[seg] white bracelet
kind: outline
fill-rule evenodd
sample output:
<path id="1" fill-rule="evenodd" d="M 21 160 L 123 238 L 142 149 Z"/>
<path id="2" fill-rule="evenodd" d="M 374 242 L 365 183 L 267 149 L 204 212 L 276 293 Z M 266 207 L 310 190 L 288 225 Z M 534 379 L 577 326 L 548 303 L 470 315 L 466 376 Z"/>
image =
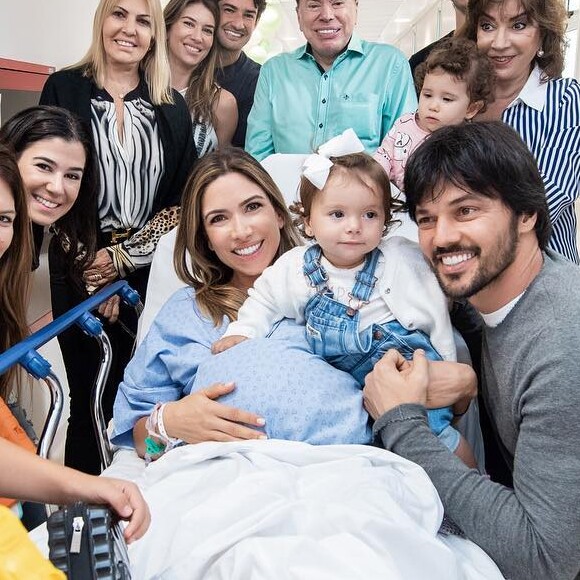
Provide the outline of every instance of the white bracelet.
<path id="1" fill-rule="evenodd" d="M 156 427 L 162 441 L 166 443 L 166 451 L 168 451 L 174 447 L 182 443 L 182 440 L 180 439 L 168 436 L 164 424 L 163 417 L 163 413 L 166 406 L 164 402 L 159 408 L 157 412 L 157 418 Z"/>
<path id="2" fill-rule="evenodd" d="M 162 438 L 159 432 L 157 427 L 158 417 L 158 412 L 161 405 L 159 402 L 154 408 L 150 415 L 147 417 L 145 426 L 149 437 L 154 439 L 161 440 Z"/>

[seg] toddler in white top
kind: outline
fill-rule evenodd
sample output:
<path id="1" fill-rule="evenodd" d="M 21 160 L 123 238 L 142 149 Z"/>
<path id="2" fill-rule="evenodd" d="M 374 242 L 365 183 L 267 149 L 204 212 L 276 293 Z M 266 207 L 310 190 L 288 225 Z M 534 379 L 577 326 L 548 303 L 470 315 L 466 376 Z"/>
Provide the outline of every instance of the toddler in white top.
<path id="1" fill-rule="evenodd" d="M 419 106 L 416 112 L 404 115 L 396 121 L 373 156 L 385 170 L 390 180 L 399 190 L 404 191 L 404 171 L 408 159 L 415 149 L 434 131 L 442 127 L 472 120 L 475 115 L 484 111 L 488 103 L 493 100 L 495 77 L 493 66 L 489 58 L 478 51 L 475 42 L 462 38 L 451 38 L 443 41 L 431 52 L 425 62 L 418 66 L 415 73 L 415 80 L 419 95 Z"/>
<path id="2" fill-rule="evenodd" d="M 456 351 L 446 300 L 435 277 L 416 243 L 401 237 L 384 238 L 386 231 L 393 222 L 392 211 L 400 208 L 402 203 L 391 199 L 389 181 L 379 165 L 363 151 L 362 145 L 352 130 L 348 131 L 322 146 L 319 152 L 306 160 L 300 187 L 301 203 L 293 207 L 304 235 L 315 240 L 313 245 L 294 248 L 283 255 L 256 280 L 238 314 L 238 320 L 229 325 L 223 338 L 212 345 L 212 352 L 218 353 L 248 338 L 267 336 L 275 322 L 283 318 L 292 318 L 306 326 L 306 336 L 313 351 L 338 368 L 350 373 L 363 385 L 365 376 L 389 348 L 394 348 L 410 359 L 415 349 L 422 348 L 431 360 L 456 360 Z M 450 408 L 429 410 L 430 427 L 441 441 L 470 465 L 475 465 L 469 446 L 451 425 L 453 416 Z"/>

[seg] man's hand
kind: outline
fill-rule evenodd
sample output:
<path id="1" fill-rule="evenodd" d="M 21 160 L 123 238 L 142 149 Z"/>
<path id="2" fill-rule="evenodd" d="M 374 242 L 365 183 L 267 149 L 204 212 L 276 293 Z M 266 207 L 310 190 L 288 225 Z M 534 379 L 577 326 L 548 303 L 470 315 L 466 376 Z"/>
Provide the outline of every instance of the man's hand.
<path id="1" fill-rule="evenodd" d="M 212 344 L 211 351 L 214 355 L 222 352 L 248 339 L 246 336 L 236 335 L 232 335 L 220 339 Z"/>
<path id="2" fill-rule="evenodd" d="M 425 406 L 427 399 L 427 390 L 429 383 L 429 362 L 426 358 L 423 350 L 419 349 L 414 352 L 412 365 L 397 351 L 391 348 L 375 366 L 373 370 L 367 375 L 363 392 L 363 401 L 366 409 L 375 420 L 391 409 L 406 403 L 417 403 Z"/>

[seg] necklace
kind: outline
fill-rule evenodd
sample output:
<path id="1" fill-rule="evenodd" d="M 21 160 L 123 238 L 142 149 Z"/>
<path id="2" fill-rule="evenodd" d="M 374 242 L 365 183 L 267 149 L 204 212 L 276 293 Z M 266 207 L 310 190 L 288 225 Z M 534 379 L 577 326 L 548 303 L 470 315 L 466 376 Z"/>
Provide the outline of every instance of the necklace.
<path id="1" fill-rule="evenodd" d="M 105 82 L 104 87 L 107 91 L 114 99 L 117 98 L 124 101 L 125 96 L 137 86 L 137 83 L 135 83 L 127 84 L 129 83 L 119 84 L 109 82 Z"/>

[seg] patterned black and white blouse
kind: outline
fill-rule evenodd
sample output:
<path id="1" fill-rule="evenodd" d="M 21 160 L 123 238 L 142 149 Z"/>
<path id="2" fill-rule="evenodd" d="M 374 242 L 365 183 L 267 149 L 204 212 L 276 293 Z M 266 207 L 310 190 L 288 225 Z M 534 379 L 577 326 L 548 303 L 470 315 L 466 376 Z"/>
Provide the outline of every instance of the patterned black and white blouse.
<path id="1" fill-rule="evenodd" d="M 101 187 L 99 197 L 98 210 L 101 230 L 105 232 L 121 228 L 141 229 L 152 216 L 155 197 L 164 171 L 164 153 L 154 107 L 142 97 L 138 88 L 124 96 L 124 111 L 123 135 L 120 139 L 114 101 L 105 90 L 98 90 L 91 102 L 91 126 L 98 159 Z"/>
<path id="2" fill-rule="evenodd" d="M 214 127 L 210 120 L 206 122 L 198 119 L 196 122 L 192 115 L 193 137 L 197 155 L 200 158 L 218 148 L 218 138 Z M 187 92 L 187 88 L 179 91 L 180 94 L 185 98 Z"/>

